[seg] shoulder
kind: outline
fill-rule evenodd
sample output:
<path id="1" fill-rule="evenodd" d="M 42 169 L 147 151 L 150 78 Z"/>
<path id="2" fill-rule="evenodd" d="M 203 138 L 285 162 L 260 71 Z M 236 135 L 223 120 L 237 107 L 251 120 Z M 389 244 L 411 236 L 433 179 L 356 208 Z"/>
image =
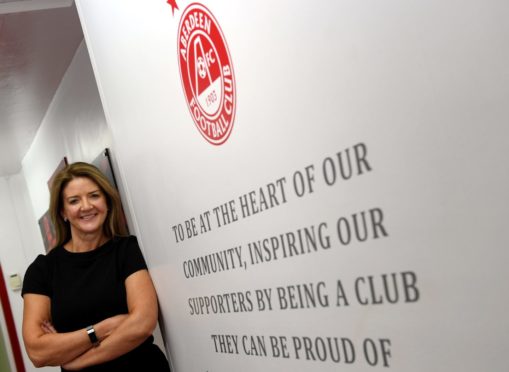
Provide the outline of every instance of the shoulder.
<path id="1" fill-rule="evenodd" d="M 29 266 L 27 270 L 27 272 L 47 268 L 48 263 L 48 259 L 46 255 L 40 254 L 39 254 L 35 259 Z"/>
<path id="2" fill-rule="evenodd" d="M 142 253 L 138 244 L 137 238 L 134 236 L 127 236 L 125 237 L 117 237 L 113 238 L 113 242 L 116 252 L 116 256 L 118 257 L 123 278 L 127 278 L 131 274 L 142 269 L 148 269 Z"/>
<path id="3" fill-rule="evenodd" d="M 50 294 L 48 287 L 50 280 L 52 269 L 53 258 L 56 254 L 49 254 L 45 255 L 39 254 L 26 270 L 24 277 L 22 291 L 22 296 L 26 293 L 32 293 L 48 295 Z"/>
<path id="4" fill-rule="evenodd" d="M 35 259 L 29 266 L 27 270 L 41 268 L 46 268 L 50 265 L 52 264 L 58 254 L 61 247 L 55 247 L 55 248 L 45 254 L 39 254 Z"/>
<path id="5" fill-rule="evenodd" d="M 45 257 L 46 261 L 51 261 L 55 259 L 60 253 L 64 249 L 63 246 L 56 246 L 44 255 L 39 255 Z"/>
<path id="6" fill-rule="evenodd" d="M 51 270 L 54 265 L 57 258 L 60 254 L 60 252 L 63 248 L 59 246 L 53 249 L 45 254 L 39 254 L 35 259 L 28 267 L 24 277 L 32 275 L 30 274 L 37 275 L 48 275 L 51 271 Z"/>
<path id="7" fill-rule="evenodd" d="M 136 236 L 132 236 L 114 237 L 111 242 L 112 248 L 118 256 L 122 257 L 126 257 L 130 256 L 135 255 L 135 256 L 142 255 L 141 250 Z"/>
<path id="8" fill-rule="evenodd" d="M 136 236 L 128 235 L 130 236 L 116 236 L 112 238 L 112 245 L 116 248 L 135 247 L 139 247 L 138 242 Z"/>

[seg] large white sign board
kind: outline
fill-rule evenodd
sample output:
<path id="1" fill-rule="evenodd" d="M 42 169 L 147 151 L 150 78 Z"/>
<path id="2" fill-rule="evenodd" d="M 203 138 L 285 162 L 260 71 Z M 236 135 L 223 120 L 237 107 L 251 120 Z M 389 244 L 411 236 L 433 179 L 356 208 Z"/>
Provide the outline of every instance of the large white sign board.
<path id="1" fill-rule="evenodd" d="M 354 371 L 381 370 L 406 371 L 505 371 L 508 328 L 507 222 L 509 173 L 504 160 L 509 155 L 508 108 L 509 83 L 508 4 L 503 1 L 367 1 L 271 2 L 209 1 L 201 3 L 213 14 L 226 40 L 235 77 L 236 109 L 232 130 L 222 145 L 212 144 L 193 122 L 193 107 L 181 84 L 179 24 L 190 2 L 179 1 L 175 14 L 165 1 L 76 1 L 115 145 L 116 155 L 143 246 L 158 292 L 169 350 L 176 372 L 208 371 Z M 210 66 L 198 75 L 212 82 L 219 72 L 209 57 Z M 205 27 L 198 47 L 212 47 Z"/>

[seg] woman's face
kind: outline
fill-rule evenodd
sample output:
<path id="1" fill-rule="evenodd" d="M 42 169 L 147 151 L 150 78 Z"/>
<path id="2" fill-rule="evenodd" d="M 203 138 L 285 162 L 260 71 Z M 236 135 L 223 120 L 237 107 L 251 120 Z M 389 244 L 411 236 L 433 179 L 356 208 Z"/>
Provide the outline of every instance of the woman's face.
<path id="1" fill-rule="evenodd" d="M 62 192 L 63 202 L 62 216 L 70 222 L 71 229 L 71 233 L 74 237 L 76 233 L 81 234 L 102 234 L 103 230 L 103 225 L 106 219 L 108 211 L 106 198 L 104 194 L 96 183 L 90 179 L 85 177 L 79 177 L 70 181 L 65 187 Z"/>

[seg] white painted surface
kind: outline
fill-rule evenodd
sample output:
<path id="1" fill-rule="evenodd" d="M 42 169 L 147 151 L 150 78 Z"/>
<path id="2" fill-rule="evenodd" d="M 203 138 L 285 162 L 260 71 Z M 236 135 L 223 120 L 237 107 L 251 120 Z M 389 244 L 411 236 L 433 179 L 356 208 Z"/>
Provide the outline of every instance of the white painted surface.
<path id="1" fill-rule="evenodd" d="M 356 344 L 357 360 L 347 369 L 364 372 L 369 367 L 362 355 L 362 340 L 385 338 L 391 341 L 390 369 L 397 371 L 504 371 L 509 327 L 507 316 L 507 236 L 504 231 L 508 203 L 509 175 L 503 162 L 509 150 L 508 122 L 509 64 L 507 2 L 433 1 L 418 3 L 399 0 L 369 1 L 276 2 L 265 6 L 255 2 L 209 1 L 205 3 L 218 19 L 230 48 L 237 80 L 238 106 L 235 126 L 229 140 L 221 148 L 208 145 L 195 128 L 185 102 L 178 71 L 176 38 L 179 16 L 189 2 L 181 1 L 174 17 L 165 1 L 76 1 L 113 138 L 121 174 L 160 299 L 168 345 L 176 371 L 332 371 L 345 365 L 298 359 L 289 343 L 290 359 L 216 353 L 211 334 L 326 337 L 348 337 Z M 190 317 L 188 299 L 192 297 L 324 281 L 334 305 L 336 280 L 342 280 L 351 306 L 264 312 L 249 312 Z M 314 253 L 192 279 L 185 279 L 181 266 L 186 260 L 242 245 L 245 259 L 249 242 L 327 221 L 332 248 Z M 288 203 L 177 244 L 170 227 L 243 195 L 281 177 L 287 178 Z M 361 306 L 355 299 L 354 284 L 356 277 L 415 271 L 420 295 L 419 302 Z M 336 220 L 372 208 L 382 208 L 388 237 L 342 246 L 335 235 Z M 361 142 L 366 144 L 372 171 L 328 187 L 321 176 L 323 159 Z M 292 175 L 312 163 L 315 167 L 315 192 L 300 199 L 293 192 Z"/>
<path id="2" fill-rule="evenodd" d="M 63 157 L 67 156 L 69 162 L 80 161 L 91 161 L 112 143 L 98 94 L 86 47 L 83 42 L 78 50 L 55 95 L 32 145 L 23 161 L 23 173 L 26 179 L 35 215 L 38 219 L 48 210 L 49 202 L 49 191 L 46 183 Z"/>
<path id="3" fill-rule="evenodd" d="M 81 44 L 54 97 L 33 144 L 23 162 L 23 172 L 8 178 L 2 178 L 0 228 L 3 243 L 0 248 L 0 255 L 6 282 L 10 273 L 19 272 L 22 276 L 28 266 L 38 254 L 45 253 L 37 220 L 48 210 L 49 196 L 47 181 L 62 158 L 66 155 L 70 161 L 86 160 L 91 161 L 105 148 L 111 145 L 109 132 L 107 128 L 85 45 Z M 9 294 L 20 342 L 22 342 L 21 330 L 23 303 L 19 292 L 10 292 Z M 27 357 L 22 346 L 27 371 L 36 371 Z M 58 371 L 58 368 L 49 367 L 41 370 Z"/>
<path id="4" fill-rule="evenodd" d="M 0 256 L 5 282 L 9 283 L 9 274 L 18 273 L 23 276 L 28 265 L 36 255 L 44 251 L 42 239 L 33 215 L 24 178 L 19 174 L 7 178 L 1 177 L 0 182 L 0 224 Z M 21 331 L 22 327 L 23 301 L 19 291 L 13 291 L 8 288 L 7 290 L 16 328 L 18 338 L 22 352 L 25 367 L 27 371 L 36 371 L 28 357 L 23 346 L 23 340 Z M 47 371 L 58 370 L 49 367 Z M 4 326 L 5 334 L 7 336 L 6 328 Z"/>
<path id="5" fill-rule="evenodd" d="M 26 181 L 25 194 L 21 193 L 18 197 L 20 203 L 29 207 L 35 216 L 22 216 L 19 220 L 19 227 L 28 221 L 30 227 L 36 229 L 35 236 L 29 235 L 21 237 L 26 259 L 23 266 L 25 270 L 37 255 L 44 252 L 40 233 L 38 229 L 38 220 L 49 208 L 49 191 L 47 185 L 48 180 L 63 157 L 67 157 L 69 162 L 82 161 L 91 162 L 106 148 L 112 148 L 110 132 L 106 124 L 105 118 L 91 66 L 86 46 L 83 42 L 78 49 L 61 83 L 58 88 L 34 140 L 27 154 L 23 160 L 23 176 Z M 163 345 L 159 329 L 154 332 L 155 341 L 162 349 Z M 131 223 L 131 217 L 126 204 L 127 219 Z M 34 244 L 34 237 L 38 244 Z"/>
<path id="6" fill-rule="evenodd" d="M 42 240 L 37 221 L 48 208 L 49 200 L 49 192 L 46 183 L 63 156 L 68 156 L 70 160 L 91 160 L 111 143 L 85 45 L 81 44 L 67 72 L 54 97 L 34 142 L 23 162 L 23 172 L 6 178 L 1 178 L 0 196 L 1 200 L 0 230 L 3 242 L 0 248 L 0 256 L 6 282 L 10 273 L 19 273 L 23 275 L 26 269 L 36 256 L 44 252 Z M 8 291 L 20 342 L 22 343 L 21 327 L 22 323 L 23 302 L 19 292 Z M 36 371 L 27 357 L 22 346 L 26 371 Z M 57 368 L 49 367 L 43 370 L 60 370 Z"/>
<path id="7" fill-rule="evenodd" d="M 18 1 L 0 5 L 0 123 L 0 176 L 6 176 L 19 173 L 21 169 L 21 162 L 32 142 L 51 101 L 83 37 L 75 7 L 69 7 L 70 1 L 66 8 L 31 12 L 20 12 L 2 15 L 6 7 L 17 7 L 18 11 L 30 3 L 26 1 Z M 37 0 L 38 5 L 48 5 L 48 1 Z"/>
<path id="8" fill-rule="evenodd" d="M 2 0 L 0 3 L 0 14 L 5 14 L 14 13 L 35 11 L 58 8 L 66 7 L 70 7 L 74 1 L 71 0 Z"/>

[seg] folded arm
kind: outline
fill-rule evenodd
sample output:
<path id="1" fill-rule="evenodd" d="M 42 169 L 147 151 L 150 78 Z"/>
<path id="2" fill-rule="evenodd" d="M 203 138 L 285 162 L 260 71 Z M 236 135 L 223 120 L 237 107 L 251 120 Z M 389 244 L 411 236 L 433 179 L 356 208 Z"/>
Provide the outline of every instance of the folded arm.
<path id="1" fill-rule="evenodd" d="M 73 332 L 63 333 L 58 333 L 52 332 L 50 309 L 51 305 L 49 297 L 42 295 L 26 293 L 24 298 L 23 324 L 22 329 L 23 337 L 28 356 L 36 367 L 51 366 L 56 366 L 64 364 L 74 359 L 88 350 L 92 347 L 92 345 L 85 329 L 78 330 Z M 120 315 L 106 319 L 94 325 L 97 336 L 100 340 L 104 340 L 126 319 L 127 315 Z"/>
<path id="2" fill-rule="evenodd" d="M 111 333 L 98 347 L 90 348 L 82 354 L 70 362 L 65 364 L 64 368 L 70 370 L 78 370 L 90 366 L 106 362 L 114 359 L 134 349 L 146 340 L 152 333 L 157 323 L 157 296 L 151 279 L 147 270 L 140 270 L 130 275 L 125 281 L 128 309 L 129 313 L 123 322 L 116 328 Z"/>

